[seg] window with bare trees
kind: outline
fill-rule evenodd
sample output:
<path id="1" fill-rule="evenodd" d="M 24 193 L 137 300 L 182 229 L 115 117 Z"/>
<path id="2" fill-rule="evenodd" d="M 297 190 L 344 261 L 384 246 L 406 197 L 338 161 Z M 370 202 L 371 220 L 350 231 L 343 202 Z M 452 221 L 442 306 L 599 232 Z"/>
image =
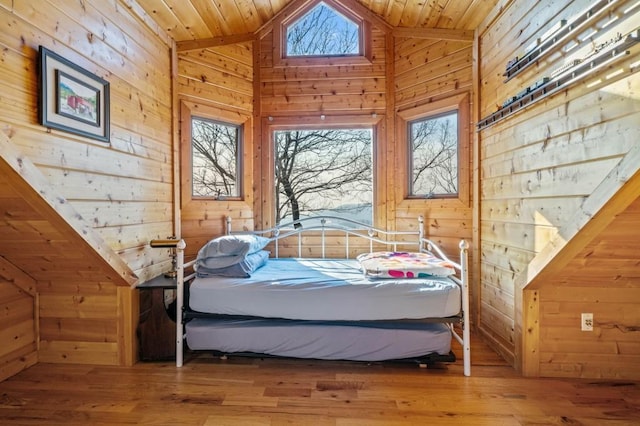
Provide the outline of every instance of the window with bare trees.
<path id="1" fill-rule="evenodd" d="M 335 0 L 311 0 L 308 4 L 290 15 L 276 18 L 274 22 L 274 39 L 279 41 L 274 45 L 274 65 L 320 65 L 328 63 L 334 64 L 353 64 L 370 63 L 372 58 L 371 47 L 371 24 L 353 11 Z"/>
<path id="2" fill-rule="evenodd" d="M 326 129 L 278 130 L 273 133 L 275 149 L 275 214 L 277 223 L 323 214 L 345 217 L 368 224 L 372 224 L 372 203 L 373 195 L 372 160 L 373 129 Z"/>
<path id="3" fill-rule="evenodd" d="M 408 129 L 410 148 L 410 188 L 409 195 L 430 198 L 438 197 L 439 198 L 457 195 L 459 183 L 458 174 L 458 111 L 452 111 L 441 114 L 411 121 Z"/>
<path id="4" fill-rule="evenodd" d="M 469 96 L 466 92 L 457 95 L 415 106 L 398 112 L 397 139 L 404 142 L 399 146 L 400 153 L 406 158 L 406 168 L 398 169 L 398 178 L 407 183 L 397 189 L 397 195 L 407 200 L 444 200 L 444 204 L 438 201 L 439 205 L 456 206 L 459 202 L 466 207 L 470 200 L 470 125 Z"/>
<path id="5" fill-rule="evenodd" d="M 358 25 L 323 2 L 320 2 L 305 14 L 290 25 L 286 27 L 286 56 L 322 56 L 345 55 L 360 55 L 360 33 Z"/>
<path id="6" fill-rule="evenodd" d="M 192 160 L 192 197 L 204 197 L 216 199 L 240 197 L 240 177 L 239 150 L 242 133 L 240 126 L 192 116 L 191 124 Z"/>

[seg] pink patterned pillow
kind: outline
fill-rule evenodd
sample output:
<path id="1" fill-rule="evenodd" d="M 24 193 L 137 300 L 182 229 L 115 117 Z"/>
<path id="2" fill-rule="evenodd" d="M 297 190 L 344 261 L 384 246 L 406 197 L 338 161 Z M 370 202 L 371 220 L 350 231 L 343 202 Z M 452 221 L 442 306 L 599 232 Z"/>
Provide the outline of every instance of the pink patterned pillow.
<path id="1" fill-rule="evenodd" d="M 413 252 L 375 252 L 358 255 L 357 259 L 360 263 L 365 276 L 372 278 L 423 278 L 433 276 L 447 276 L 455 274 L 455 266 L 429 253 Z"/>

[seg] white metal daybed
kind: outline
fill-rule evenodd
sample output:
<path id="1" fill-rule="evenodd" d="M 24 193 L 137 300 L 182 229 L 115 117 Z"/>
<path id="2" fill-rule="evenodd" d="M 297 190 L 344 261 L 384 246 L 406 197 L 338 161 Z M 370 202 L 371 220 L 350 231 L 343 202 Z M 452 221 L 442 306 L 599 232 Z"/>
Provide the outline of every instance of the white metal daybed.
<path id="1" fill-rule="evenodd" d="M 203 274 L 185 274 L 185 269 L 196 266 L 197 260 L 184 263 L 184 241 L 177 245 L 177 335 L 176 366 L 182 366 L 184 359 L 184 344 L 186 340 L 190 349 L 232 353 L 255 353 L 287 357 L 373 361 L 395 359 L 418 358 L 427 354 L 444 355 L 449 354 L 452 335 L 463 347 L 464 374 L 470 376 L 469 305 L 467 263 L 468 243 L 460 242 L 460 263 L 453 262 L 431 241 L 425 238 L 422 217 L 417 231 L 388 232 L 334 217 L 302 219 L 299 228 L 287 229 L 283 226 L 253 233 L 232 233 L 230 219 L 227 220 L 227 235 L 262 235 L 268 238 L 273 252 L 263 266 L 240 278 Z M 409 245 L 417 253 L 432 253 L 455 269 L 456 274 L 444 277 L 428 275 L 410 278 L 364 276 L 359 260 L 348 258 L 350 243 L 355 237 L 369 240 L 369 252 L 375 253 L 382 246 L 394 254 Z M 344 235 L 345 259 L 325 259 L 325 234 L 336 230 Z M 310 232 L 320 235 L 322 258 L 302 259 L 304 235 Z M 298 258 L 279 258 L 281 239 L 297 237 Z M 454 324 L 461 324 L 462 334 L 456 331 Z"/>

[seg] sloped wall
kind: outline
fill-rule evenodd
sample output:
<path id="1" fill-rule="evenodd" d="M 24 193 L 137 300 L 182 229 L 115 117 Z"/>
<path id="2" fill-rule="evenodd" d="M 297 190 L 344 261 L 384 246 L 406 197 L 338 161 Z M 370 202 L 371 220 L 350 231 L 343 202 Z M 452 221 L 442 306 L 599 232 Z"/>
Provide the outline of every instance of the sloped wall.
<path id="1" fill-rule="evenodd" d="M 622 55 L 613 63 L 558 92 L 480 131 L 478 137 L 480 144 L 480 214 L 481 254 L 480 277 L 481 283 L 480 328 L 504 357 L 519 367 L 523 309 L 521 289 L 514 284 L 519 277 L 526 277 L 529 263 L 557 234 L 559 228 L 565 225 L 586 199 L 637 142 L 640 120 L 637 94 L 640 83 L 637 72 L 638 49 L 633 47 L 628 55 Z M 505 100 L 545 77 L 570 60 L 584 57 L 597 46 L 615 37 L 617 33 L 625 34 L 633 30 L 638 21 L 638 8 L 624 13 L 635 2 L 623 1 L 607 7 L 571 37 L 558 43 L 531 66 L 507 82 L 503 76 L 507 62 L 524 53 L 526 48 L 564 19 L 569 21 L 583 12 L 595 2 L 578 1 L 533 3 L 518 0 L 502 3 L 478 30 L 479 80 L 479 118 L 487 117 L 502 105 Z M 539 306 L 542 312 L 568 306 L 556 290 L 544 290 L 544 303 Z M 568 320 L 572 318 L 572 331 L 559 339 L 574 335 L 580 324 L 580 303 L 561 314 Z M 593 296 L 608 294 L 608 279 L 590 291 Z M 578 280 L 577 270 L 569 269 L 562 276 Z M 551 368 L 543 372 L 550 375 L 559 374 Z M 573 375 L 582 374 L 574 370 Z"/>
<path id="2" fill-rule="evenodd" d="M 2 219 L 0 257 L 12 257 L 11 263 L 35 281 L 34 296 L 21 295 L 2 299 L 11 313 L 3 322 L 2 347 L 15 349 L 2 355 L 3 367 L 13 371 L 34 361 L 33 349 L 39 340 L 39 359 L 53 362 L 129 364 L 135 362 L 136 293 L 128 287 L 137 280 L 131 269 L 143 280 L 158 274 L 168 266 L 166 252 L 147 248 L 150 239 L 173 234 L 173 172 L 170 40 L 141 10 L 135 1 L 105 1 L 46 0 L 36 2 L 0 2 L 0 42 L 2 78 L 0 82 L 0 128 L 11 140 L 10 144 L 19 154 L 7 160 L 22 162 L 27 159 L 47 186 L 47 195 L 55 194 L 61 205 L 72 206 L 74 220 L 83 222 L 88 235 L 98 234 L 100 242 L 95 249 L 117 260 L 127 277 L 123 282 L 114 270 L 102 269 L 90 250 L 81 249 L 61 218 L 33 208 L 42 201 L 12 183 L 0 183 L 12 196 L 2 200 Z M 110 83 L 110 142 L 106 143 L 41 126 L 38 120 L 38 48 L 40 44 Z M 15 327 L 28 327 L 35 325 L 33 335 L 19 334 Z M 14 290 L 2 281 L 1 292 Z M 36 297 L 38 304 L 27 301 Z M 13 346 L 19 341 L 22 349 Z"/>
<path id="3" fill-rule="evenodd" d="M 0 9 L 2 65 L 0 126 L 9 128 L 19 149 L 34 162 L 55 188 L 56 192 L 67 199 L 82 216 L 90 222 L 112 249 L 117 251 L 142 279 L 157 275 L 165 265 L 160 264 L 167 254 L 147 247 L 151 238 L 164 238 L 173 233 L 172 99 L 171 94 L 170 40 L 142 13 L 135 2 L 105 1 L 44 0 L 40 1 L 0 2 Z M 110 144 L 56 130 L 50 130 L 38 124 L 38 45 L 42 45 L 110 83 Z"/>
<path id="4" fill-rule="evenodd" d="M 622 213 L 597 237 L 575 256 L 553 281 L 539 285 L 539 319 L 540 337 L 536 367 L 540 376 L 614 378 L 636 379 L 640 378 L 640 288 L 640 232 L 636 229 L 640 220 L 640 197 Z M 593 331 L 581 331 L 580 325 L 582 312 L 593 314 Z"/>

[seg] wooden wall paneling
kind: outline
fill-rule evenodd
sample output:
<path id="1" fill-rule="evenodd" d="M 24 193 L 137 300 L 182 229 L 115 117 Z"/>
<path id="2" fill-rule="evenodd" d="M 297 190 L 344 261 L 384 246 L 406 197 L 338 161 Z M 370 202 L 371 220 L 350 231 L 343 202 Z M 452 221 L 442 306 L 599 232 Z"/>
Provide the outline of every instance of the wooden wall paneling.
<path id="1" fill-rule="evenodd" d="M 34 298 L 36 295 L 36 284 L 33 278 L 1 256 L 0 257 L 0 279 L 12 284 L 10 287 L 2 288 L 4 293 L 6 290 L 5 296 L 11 298 L 9 295 L 14 294 L 18 290 Z"/>
<path id="2" fill-rule="evenodd" d="M 38 328 L 38 314 L 36 308 L 36 283 L 32 278 L 0 256 L 0 309 L 3 326 L 0 332 L 0 342 L 2 342 L 0 353 L 0 382 L 37 362 Z"/>
<path id="3" fill-rule="evenodd" d="M 272 115 L 283 115 L 310 114 L 321 111 L 327 115 L 333 111 L 350 113 L 359 112 L 384 114 L 386 109 L 384 91 L 386 90 L 385 71 L 386 44 L 384 32 L 374 29 L 372 33 L 373 45 L 373 60 L 371 64 L 348 65 L 325 63 L 321 66 L 274 67 L 267 57 L 273 54 L 273 37 L 271 33 L 261 40 L 261 57 L 266 61 L 261 61 L 260 78 L 262 85 L 260 97 L 263 116 Z M 359 93 L 357 97 L 348 95 Z"/>
<path id="4" fill-rule="evenodd" d="M 166 221 L 171 212 L 160 207 L 152 206 L 148 203 L 156 203 L 160 206 L 166 205 L 170 203 L 167 197 L 171 197 L 172 189 L 170 182 L 159 182 L 123 176 L 102 176 L 98 173 L 81 172 L 60 168 L 48 168 L 43 170 L 43 175 L 56 185 L 56 189 L 67 194 L 67 199 L 78 205 L 78 211 L 87 212 L 88 217 L 100 215 L 94 223 L 96 227 L 108 225 L 113 226 L 121 224 L 137 223 L 135 218 L 150 212 L 163 213 L 164 216 L 153 221 Z M 119 223 L 118 218 L 125 219 Z M 90 213 L 91 205 L 94 211 Z M 101 213 L 104 208 L 106 213 Z M 113 216 L 108 213 L 113 212 Z"/>
<path id="5" fill-rule="evenodd" d="M 0 143 L 2 150 L 3 160 L 0 164 L 5 173 L 5 179 L 21 192 L 30 205 L 42 215 L 44 219 L 52 222 L 57 229 L 69 229 L 78 244 L 88 245 L 95 254 L 100 263 L 109 271 L 118 271 L 114 277 L 116 283 L 127 285 L 133 283 L 136 279 L 129 269 L 100 239 L 75 211 L 71 205 L 63 199 L 59 198 L 46 179 L 28 159 L 19 152 L 5 134 L 0 132 Z"/>
<path id="6" fill-rule="evenodd" d="M 156 165 L 166 159 L 166 154 L 155 150 L 163 150 L 162 140 L 167 134 L 160 131 L 167 118 L 165 111 L 169 111 L 169 93 L 162 86 L 149 84 L 166 78 L 168 72 L 162 58 L 157 52 L 163 50 L 163 41 L 155 34 L 151 35 L 140 22 L 125 10 L 106 4 L 88 4 L 80 10 L 75 3 L 70 2 L 51 4 L 45 1 L 37 11 L 27 4 L 16 5 L 14 12 L 25 20 L 19 19 L 14 23 L 18 34 L 32 34 L 36 37 L 40 37 L 41 32 L 55 31 L 48 18 L 60 15 L 59 24 L 68 29 L 71 34 L 82 27 L 92 31 L 100 28 L 106 39 L 98 40 L 91 31 L 88 36 L 70 37 L 54 49 L 60 53 L 99 75 L 109 72 L 112 100 L 112 143 L 109 150 L 103 151 L 103 145 L 78 143 L 83 139 L 54 131 L 55 139 L 51 140 L 51 134 L 44 135 L 42 143 L 30 143 L 22 146 L 44 171 L 49 166 L 56 166 L 50 159 L 65 159 L 61 166 L 81 170 L 100 165 L 120 164 L 118 168 L 108 171 L 103 169 L 91 182 L 100 182 L 105 176 L 121 173 L 123 169 L 144 171 L 144 176 L 139 176 L 147 184 L 157 170 L 163 170 Z M 45 150 L 35 155 L 32 147 L 61 147 L 60 151 L 53 155 Z M 35 122 L 34 118 L 16 116 L 14 125 L 26 126 L 20 122 Z M 78 52 L 91 51 L 96 52 L 92 63 Z M 129 163 L 122 164 L 123 152 L 133 154 Z M 139 167 L 144 158 L 152 158 L 149 168 Z M 164 173 L 157 180 L 172 181 Z M 106 153 L 107 161 L 95 162 L 96 156 L 104 158 Z M 82 15 L 81 21 L 75 21 L 68 17 Z M 36 82 L 34 68 L 29 81 Z M 135 137 L 133 132 L 140 132 L 141 137 Z M 106 72 L 101 67 L 112 67 Z M 75 152 L 74 146 L 83 146 Z M 28 109 L 35 111 L 35 105 Z M 20 39 L 14 35 L 12 40 Z M 32 57 L 35 64 L 35 52 Z M 7 43 L 14 43 L 8 38 Z M 40 136 L 40 129 L 35 135 Z M 137 115 L 138 119 L 130 120 Z M 87 157 L 85 151 L 90 153 Z"/>
<path id="7" fill-rule="evenodd" d="M 121 275 L 101 269 L 104 262 L 127 269 L 128 265 L 102 241 L 94 238 L 93 228 L 110 228 L 107 233 L 117 234 L 118 227 L 144 223 L 145 208 L 150 202 L 171 203 L 171 138 L 168 131 L 171 118 L 171 100 L 168 60 L 168 39 L 134 3 L 85 2 L 81 5 L 72 1 L 55 2 L 45 1 L 37 4 L 23 3 L 12 4 L 11 13 L 0 9 L 0 20 L 10 23 L 11 29 L 0 36 L 8 78 L 0 83 L 6 103 L 0 117 L 15 146 L 24 154 L 23 163 L 34 164 L 44 177 L 35 180 L 47 187 L 41 194 L 55 200 L 52 204 L 66 219 L 50 216 L 42 203 L 29 195 L 18 179 L 10 182 L 29 203 L 12 200 L 9 211 L 20 214 L 10 225 L 2 227 L 3 237 L 12 235 L 10 229 L 18 229 L 25 236 L 48 236 L 50 243 L 41 245 L 24 240 L 42 254 L 23 257 L 18 253 L 7 252 L 12 243 L 2 247 L 0 255 L 11 253 L 12 259 L 41 283 L 57 280 L 56 296 L 65 300 L 75 297 L 80 305 L 69 305 L 72 312 L 90 315 L 78 306 L 94 303 L 93 296 L 84 296 L 97 276 L 104 288 L 120 283 L 128 290 L 133 274 Z M 109 80 L 111 89 L 111 143 L 107 145 L 58 131 L 47 131 L 36 124 L 37 82 L 37 45 L 55 43 L 54 50 L 83 67 Z M 97 313 L 105 316 L 98 328 L 88 327 L 89 332 L 82 333 L 77 325 L 62 321 L 62 327 L 49 317 L 43 319 L 43 330 L 47 338 L 41 352 L 46 359 L 65 362 L 65 354 L 53 348 L 72 348 L 74 361 L 94 363 L 131 364 L 134 341 L 131 307 L 125 301 L 119 316 L 116 298 L 107 298 L 98 304 Z M 77 226 L 84 212 L 93 212 L 92 221 L 78 227 L 104 259 L 100 260 L 83 244 L 66 242 L 73 234 L 69 222 Z M 120 234 L 114 247 L 128 251 L 144 247 L 147 239 L 142 229 L 129 241 L 126 234 Z M 163 234 L 171 232 L 171 210 L 163 217 L 164 210 L 154 208 L 153 223 L 162 223 Z M 37 361 L 37 351 L 32 355 L 24 351 L 13 355 L 23 358 L 22 364 Z M 92 339 L 106 340 L 114 341 L 91 354 Z M 119 340 L 112 339 L 116 317 L 121 323 Z M 47 314 L 51 313 L 51 298 L 47 293 L 42 310 Z M 65 290 L 63 284 L 75 278 L 79 283 L 78 288 Z M 83 213 L 66 208 L 81 199 Z M 37 216 L 26 223 L 26 206 Z M 36 318 L 40 310 L 39 298 L 35 297 Z M 60 340 L 70 336 L 77 341 L 70 343 Z M 49 334 L 56 326 L 60 334 L 56 336 Z M 36 336 L 40 323 L 36 319 Z M 98 330 L 111 330 L 107 335 Z"/>
<path id="8" fill-rule="evenodd" d="M 343 83 L 348 86 L 348 80 L 372 79 L 382 79 L 385 75 L 385 64 L 377 61 L 368 66 L 342 65 L 324 68 L 320 67 L 310 67 L 301 69 L 298 67 L 287 68 L 283 67 L 275 67 L 269 68 L 263 62 L 261 69 L 261 81 L 266 82 L 273 82 L 290 81 L 290 82 L 315 80 L 319 81 L 336 80 L 347 80 Z"/>
<path id="9" fill-rule="evenodd" d="M 518 283 L 514 289 L 513 316 L 495 316 L 494 297 L 499 289 L 536 276 L 537 254 L 555 240 L 565 240 L 569 234 L 562 228 L 575 221 L 574 214 L 582 208 L 584 197 L 591 199 L 598 186 L 607 179 L 607 175 L 634 146 L 632 135 L 637 134 L 637 102 L 628 94 L 634 92 L 639 79 L 632 77 L 635 69 L 629 65 L 638 59 L 634 49 L 617 67 L 611 68 L 537 104 L 480 133 L 482 143 L 479 161 L 482 180 L 480 207 L 482 244 L 482 289 L 491 289 L 482 306 L 488 310 L 480 315 L 496 321 L 482 323 L 484 334 L 495 337 L 496 346 L 512 353 L 517 366 L 526 357 L 532 356 L 529 348 L 540 346 L 529 340 L 539 338 L 527 332 L 526 300 Z M 622 2 L 607 7 L 607 11 L 594 18 L 587 28 L 581 28 L 574 39 L 560 46 L 509 82 L 504 82 L 501 76 L 507 61 L 519 54 L 526 45 L 551 27 L 561 18 L 567 19 L 584 9 L 584 3 L 573 1 L 562 4 L 551 4 L 528 6 L 513 2 L 495 14 L 478 33 L 481 64 L 479 83 L 482 104 L 478 109 L 482 115 L 499 105 L 503 100 L 559 66 L 572 55 L 585 53 L 596 43 L 600 43 L 618 31 L 625 33 L 632 27 L 633 13 L 622 16 L 619 11 L 629 7 L 633 2 Z M 586 375 L 569 365 L 541 369 L 537 364 L 553 363 L 552 358 L 541 359 L 539 353 L 534 360 L 524 360 L 524 370 L 557 375 L 565 366 L 569 374 Z M 538 288 L 542 295 L 555 285 L 567 285 L 566 278 L 559 281 L 549 275 L 547 281 Z M 571 250 L 563 249 L 563 253 L 550 262 L 558 268 L 571 258 Z M 598 271 L 602 262 L 591 260 L 582 263 L 585 270 Z M 512 324 L 516 324 L 512 350 L 504 332 Z M 545 316 L 541 315 L 539 339 L 543 341 L 546 330 Z M 540 306 L 542 312 L 554 305 L 554 301 L 545 300 Z M 510 254 L 509 264 L 501 263 L 502 251 Z M 610 17 L 617 17 L 616 24 L 604 27 Z M 586 226 L 578 235 L 593 236 Z M 611 374 L 614 370 L 604 366 L 601 374 Z M 588 374 L 594 374 L 598 366 L 590 366 Z M 584 38 L 589 31 L 595 31 L 590 39 Z M 536 261 L 526 265 L 527 257 Z M 584 39 L 580 45 L 575 46 L 578 39 Z M 506 34 L 517 34 L 516 40 Z"/>
<path id="10" fill-rule="evenodd" d="M 396 152 L 399 141 L 394 138 L 396 121 L 395 116 L 395 98 L 386 94 L 393 93 L 395 85 L 395 38 L 388 32 L 385 36 L 385 85 L 384 89 L 386 106 L 384 118 L 378 129 L 378 134 L 375 140 L 374 156 L 375 160 L 374 179 L 374 223 L 381 228 L 389 230 L 397 230 L 396 213 L 395 187 L 399 185 L 395 171 L 397 166 Z"/>
<path id="11" fill-rule="evenodd" d="M 420 40 L 397 38 L 395 42 L 395 65 L 394 91 L 395 107 L 400 113 L 396 120 L 402 117 L 403 121 L 397 124 L 397 132 L 396 170 L 406 170 L 408 151 L 404 127 L 411 111 L 437 111 L 437 106 L 449 99 L 458 99 L 472 91 L 472 44 L 467 42 Z M 463 203 L 457 200 L 428 200 L 406 199 L 406 178 L 397 179 L 402 173 L 396 176 L 396 208 L 397 226 L 400 230 L 416 217 L 422 215 L 425 219 L 425 231 L 427 236 L 437 242 L 452 259 L 459 260 L 459 243 L 462 238 L 472 243 L 471 212 L 470 198 L 472 183 L 470 171 L 472 167 L 472 155 L 465 150 L 471 150 L 471 144 L 465 144 L 461 152 L 461 171 L 468 170 L 459 184 Z M 461 118 L 463 124 L 463 133 L 472 137 L 471 116 L 464 112 Z M 478 308 L 471 298 L 471 310 L 475 312 Z M 463 102 L 469 103 L 470 97 Z"/>
<path id="12" fill-rule="evenodd" d="M 181 53 L 179 64 L 179 73 L 191 79 L 197 80 L 203 83 L 209 83 L 216 86 L 227 89 L 233 92 L 239 92 L 249 96 L 252 96 L 252 66 L 241 62 L 242 57 L 231 57 L 223 52 L 217 52 L 224 47 L 220 47 L 215 49 Z"/>
<path id="13" fill-rule="evenodd" d="M 181 220 L 182 236 L 187 244 L 185 255 L 189 258 L 195 257 L 199 249 L 209 240 L 225 233 L 225 217 L 230 214 L 239 226 L 243 219 L 249 219 L 252 226 L 255 184 L 254 179 L 254 154 L 255 144 L 253 119 L 255 102 L 253 92 L 255 87 L 253 66 L 254 62 L 252 44 L 245 42 L 240 44 L 225 45 L 212 47 L 205 50 L 182 52 L 178 53 L 178 69 L 182 76 L 179 80 L 178 91 L 181 102 L 181 156 L 182 160 L 181 197 Z M 193 115 L 215 119 L 243 125 L 243 136 L 244 140 L 242 165 L 243 199 L 237 200 L 193 199 L 191 195 L 191 166 L 190 117 Z M 188 87 L 183 82 L 188 79 Z"/>
<path id="14" fill-rule="evenodd" d="M 140 72 L 139 67 L 145 67 L 150 75 L 166 79 L 169 71 L 166 66 L 166 57 L 162 60 L 162 56 L 157 54 L 163 44 L 147 33 L 139 34 L 140 28 L 135 22 L 123 18 L 116 23 L 111 21 L 110 16 L 102 15 L 91 6 L 82 9 L 75 2 L 67 1 L 53 3 L 48 1 L 43 1 L 36 6 L 27 2 L 15 4 L 14 14 L 24 18 L 28 26 L 32 25 L 45 34 L 55 34 L 57 25 L 64 29 L 68 37 L 62 45 L 58 47 L 59 53 L 82 66 L 101 75 L 108 73 L 112 76 L 118 76 L 141 88 L 145 88 L 152 83 L 146 79 L 146 74 Z M 96 61 L 108 71 L 101 71 L 79 52 L 96 51 Z M 102 29 L 105 39 L 99 38 L 92 33 L 98 28 Z M 158 86 L 154 89 L 166 91 L 168 87 Z M 115 9 L 111 9 L 106 13 L 115 14 Z M 151 44 L 149 48 L 141 48 L 145 44 Z M 64 52 L 60 50 L 63 46 L 68 46 Z M 51 17 L 58 17 L 57 21 L 49 19 Z M 129 31 L 134 34 L 128 38 Z M 73 20 L 74 16 L 82 19 Z M 20 20 L 16 25 L 22 25 Z M 161 99 L 158 95 L 156 102 Z"/>
<path id="15" fill-rule="evenodd" d="M 188 28 L 188 23 L 182 22 L 174 12 L 172 8 L 165 3 L 157 4 L 149 0 L 136 0 L 140 5 L 147 10 L 153 10 L 153 19 L 169 34 L 176 38 L 183 39 L 191 39 L 195 37 Z"/>
<path id="16" fill-rule="evenodd" d="M 152 199 L 148 202 L 141 206 L 135 206 L 130 203 L 116 203 L 109 201 L 77 200 L 76 196 L 72 197 L 75 208 L 84 219 L 95 224 L 96 228 L 107 227 L 114 221 L 116 223 L 125 223 L 133 225 L 137 225 L 145 223 L 153 223 L 164 222 L 173 209 L 173 204 L 163 201 L 156 201 Z M 127 188 L 115 181 L 113 186 L 108 188 L 116 189 L 119 188 L 128 189 L 134 199 L 137 188 Z M 164 200 L 166 194 L 162 193 L 158 194 L 158 198 Z M 78 185 L 79 191 L 82 185 Z"/>
<path id="17" fill-rule="evenodd" d="M 262 41 L 259 39 L 255 39 L 252 44 L 253 53 L 252 58 L 253 92 L 253 137 L 252 144 L 254 148 L 253 153 L 253 168 L 252 172 L 254 177 L 261 177 L 258 179 L 254 178 L 253 191 L 253 201 L 254 199 L 253 214 L 254 224 L 262 224 L 265 220 L 265 213 L 263 207 L 261 194 L 266 190 L 263 181 L 266 171 L 263 171 L 263 151 L 266 147 L 264 140 L 267 135 L 262 132 L 265 128 L 262 117 L 262 96 L 261 92 L 262 82 L 261 68 L 260 61 L 262 57 Z"/>
<path id="18" fill-rule="evenodd" d="M 426 64 L 433 65 L 434 61 L 442 68 L 446 68 L 448 61 L 445 59 L 450 56 L 456 57 L 463 53 L 463 57 L 470 54 L 470 42 L 422 40 L 408 39 L 412 42 L 410 44 L 401 39 L 395 43 L 400 52 L 396 66 L 397 77 L 399 82 L 406 81 L 413 79 L 424 79 L 430 75 L 444 74 L 444 72 L 434 72 L 439 68 L 428 67 L 427 73 L 424 75 L 418 71 Z M 455 68 L 455 62 L 450 65 Z"/>

